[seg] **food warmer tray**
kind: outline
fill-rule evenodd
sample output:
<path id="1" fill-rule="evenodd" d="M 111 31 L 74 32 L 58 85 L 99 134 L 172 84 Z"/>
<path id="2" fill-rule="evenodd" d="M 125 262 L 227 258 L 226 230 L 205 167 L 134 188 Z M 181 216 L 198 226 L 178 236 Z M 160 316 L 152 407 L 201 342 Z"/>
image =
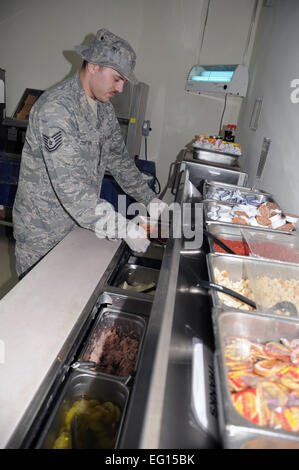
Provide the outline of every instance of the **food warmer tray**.
<path id="1" fill-rule="evenodd" d="M 248 226 L 239 224 L 235 224 L 231 222 L 225 222 L 211 219 L 208 214 L 212 207 L 216 207 L 220 205 L 231 206 L 235 205 L 231 203 L 227 203 L 216 201 L 210 201 L 208 200 L 203 202 L 204 210 L 204 218 L 206 226 L 211 223 L 216 224 L 232 226 L 236 226 L 246 230 L 247 228 L 251 230 L 261 232 L 261 231 L 266 232 L 278 233 L 282 233 L 287 236 L 292 236 L 296 235 L 296 229 L 291 232 L 281 231 L 281 230 L 264 227 L 260 227 L 249 225 Z"/>
<path id="2" fill-rule="evenodd" d="M 273 195 L 267 192 L 262 191 L 249 188 L 242 186 L 234 185 L 225 183 L 221 183 L 216 181 L 205 181 L 203 188 L 203 200 L 213 200 L 218 201 L 215 199 L 207 197 L 209 190 L 224 190 L 233 192 L 237 191 L 241 193 L 241 195 L 251 195 L 256 197 L 260 204 L 269 201 L 273 202 Z"/>
<path id="3" fill-rule="evenodd" d="M 262 316 L 257 313 L 244 313 L 227 311 L 218 316 L 214 325 L 215 345 L 216 349 L 215 358 L 215 372 L 220 433 L 222 440 L 223 447 L 229 449 L 299 449 L 299 433 L 288 431 L 275 429 L 265 426 L 260 426 L 246 419 L 235 409 L 231 400 L 227 376 L 224 352 L 225 341 L 230 337 L 234 336 L 245 337 L 261 343 L 269 341 L 278 341 L 282 338 L 295 339 L 299 338 L 299 323 L 295 323 L 285 319 L 279 318 L 271 318 Z"/>
<path id="4" fill-rule="evenodd" d="M 228 226 L 223 224 L 209 223 L 207 226 L 207 230 L 218 238 L 226 240 L 245 242 L 245 239 L 242 233 L 240 228 L 234 224 Z M 225 253 L 216 251 L 214 245 L 215 241 L 208 236 L 208 242 L 210 253 L 222 254 L 225 255 L 230 253 Z"/>
<path id="5" fill-rule="evenodd" d="M 299 280 L 299 266 L 292 263 L 281 262 L 276 260 L 261 259 L 245 256 L 234 255 L 218 253 L 207 254 L 207 268 L 210 282 L 216 282 L 214 272 L 216 267 L 220 272 L 224 270 L 228 273 L 228 277 L 231 281 L 236 282 L 243 278 L 250 280 L 252 290 L 254 294 L 257 307 L 261 314 L 275 318 L 288 318 L 289 321 L 299 322 L 299 309 L 297 309 L 298 315 L 293 314 L 287 315 L 278 314 L 271 311 L 270 308 L 266 308 L 266 303 L 262 300 L 266 298 L 264 291 L 257 287 L 255 283 L 255 278 L 257 275 L 262 276 L 266 275 L 279 278 L 283 280 L 292 279 Z M 248 312 L 248 310 L 243 310 L 229 306 L 222 302 L 216 290 L 211 289 L 211 296 L 214 308 L 220 311 L 235 310 Z M 286 297 L 280 300 L 289 300 L 288 293 L 286 289 Z"/>
<path id="6" fill-rule="evenodd" d="M 225 165 L 236 166 L 238 163 L 239 158 L 243 155 L 239 155 L 223 152 L 215 151 L 207 149 L 193 148 L 193 158 L 200 161 L 214 163 L 214 164 L 221 163 Z"/>
<path id="7" fill-rule="evenodd" d="M 71 380 L 76 371 L 79 375 L 84 374 L 88 383 L 93 379 L 100 378 L 114 381 L 127 388 L 129 396 L 134 386 L 134 372 L 131 377 L 122 378 L 111 374 L 97 373 L 93 372 L 88 364 L 82 363 L 82 352 L 91 339 L 95 328 L 104 313 L 108 311 L 118 314 L 123 318 L 133 320 L 135 325 L 142 329 L 142 335 L 135 370 L 139 368 L 139 359 L 142 352 L 144 337 L 148 323 L 152 305 L 151 301 L 144 299 L 139 299 L 111 292 L 102 292 L 91 310 L 86 323 L 82 329 L 78 332 L 76 341 L 66 359 L 63 365 L 61 373 L 57 375 L 55 382 L 38 408 L 35 418 L 29 430 L 22 436 L 22 440 L 18 447 L 23 448 L 38 448 L 44 445 L 44 440 L 57 411 L 56 403 L 61 402 L 61 398 L 64 393 L 66 384 Z M 13 437 L 9 444 L 8 448 L 14 448 L 14 441 L 17 437 Z M 122 408 L 127 407 L 127 399 L 126 404 L 122 401 Z M 85 386 L 85 378 L 82 384 L 83 389 Z"/>

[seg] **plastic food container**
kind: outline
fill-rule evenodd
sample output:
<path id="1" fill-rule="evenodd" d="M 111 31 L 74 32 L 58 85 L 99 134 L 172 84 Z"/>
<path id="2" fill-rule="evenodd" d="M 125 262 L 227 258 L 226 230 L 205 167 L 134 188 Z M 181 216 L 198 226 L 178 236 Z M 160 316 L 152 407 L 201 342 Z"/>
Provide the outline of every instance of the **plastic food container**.
<path id="1" fill-rule="evenodd" d="M 269 425 L 259 424 L 265 422 L 261 417 L 261 412 L 267 417 L 263 408 L 264 400 L 258 402 L 259 406 L 255 409 L 254 400 L 248 403 L 247 414 L 256 412 L 254 422 L 243 415 L 233 403 L 232 398 L 232 387 L 230 388 L 227 365 L 227 361 L 225 357 L 225 346 L 235 337 L 264 344 L 270 342 L 279 342 L 283 338 L 291 341 L 299 338 L 299 323 L 291 322 L 285 319 L 271 318 L 256 314 L 251 314 L 228 311 L 217 317 L 214 327 L 216 347 L 215 362 L 215 373 L 220 434 L 224 448 L 272 448 L 299 448 L 299 432 L 285 430 L 278 422 L 276 429 L 270 427 L 270 422 L 273 417 L 272 411 L 278 412 L 278 421 L 284 416 L 286 410 L 290 405 L 291 400 L 285 400 L 281 403 L 281 415 L 274 400 L 278 397 L 269 395 L 270 400 L 265 401 L 269 407 Z M 238 397 L 241 406 L 246 401 L 244 395 Z M 249 382 L 254 397 L 254 390 L 257 383 Z M 293 428 L 296 428 L 296 422 L 293 421 Z M 285 397 L 285 388 L 281 394 Z M 246 389 L 247 383 L 241 388 Z M 264 377 L 260 377 L 262 382 Z"/>
<path id="2" fill-rule="evenodd" d="M 91 367 L 89 370 L 95 374 L 103 374 L 116 377 L 124 381 L 136 371 L 146 326 L 146 321 L 137 315 L 113 310 L 108 308 L 104 308 L 98 320 L 95 324 L 83 348 L 78 360 L 80 364 L 89 362 L 96 363 L 96 367 Z"/>
<path id="3" fill-rule="evenodd" d="M 291 238 L 286 238 L 284 234 L 276 233 L 257 233 L 256 231 L 252 231 L 248 229 L 245 230 L 241 229 L 242 234 L 250 248 L 251 256 L 259 258 L 265 258 L 294 263 L 299 263 L 299 239 L 298 235 Z"/>
<path id="4" fill-rule="evenodd" d="M 125 410 L 129 395 L 127 387 L 122 383 L 111 378 L 103 377 L 96 377 L 89 374 L 72 371 L 56 404 L 36 446 L 37 448 L 52 449 L 76 448 L 101 449 L 117 448 Z M 73 423 L 75 415 L 78 423 Z"/>
<path id="5" fill-rule="evenodd" d="M 231 255 L 207 254 L 207 260 L 209 276 L 212 282 L 217 282 L 250 298 L 255 301 L 258 311 L 264 314 L 279 317 L 286 315 L 291 319 L 297 321 L 299 320 L 299 266 L 295 264 L 276 261 Z M 211 288 L 211 294 L 214 307 L 222 309 L 252 310 L 253 309 L 229 296 L 223 297 L 223 294 Z M 285 313 L 275 313 L 271 308 L 276 304 L 283 301 L 292 302 L 296 307 L 298 315 L 294 315 Z M 216 270 L 221 273 L 225 273 L 225 282 L 219 282 L 216 276 Z"/>

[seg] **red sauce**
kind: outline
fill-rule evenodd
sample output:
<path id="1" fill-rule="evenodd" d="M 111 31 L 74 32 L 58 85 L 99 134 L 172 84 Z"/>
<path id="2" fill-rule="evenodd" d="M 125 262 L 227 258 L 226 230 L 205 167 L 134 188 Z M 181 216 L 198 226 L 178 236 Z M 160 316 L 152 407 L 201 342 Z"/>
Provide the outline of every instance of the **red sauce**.
<path id="1" fill-rule="evenodd" d="M 299 254 L 293 247 L 274 243 L 270 243 L 255 242 L 253 247 L 254 251 L 257 255 L 262 256 L 266 258 L 274 259 L 289 262 L 294 262 L 299 263 Z"/>
<path id="2" fill-rule="evenodd" d="M 219 239 L 235 252 L 237 255 L 248 256 L 249 256 L 250 251 L 249 247 L 247 243 L 243 241 L 233 240 L 229 240 L 221 238 L 219 238 Z M 226 253 L 228 252 L 221 247 L 215 242 L 214 245 L 215 251 L 218 252 Z"/>

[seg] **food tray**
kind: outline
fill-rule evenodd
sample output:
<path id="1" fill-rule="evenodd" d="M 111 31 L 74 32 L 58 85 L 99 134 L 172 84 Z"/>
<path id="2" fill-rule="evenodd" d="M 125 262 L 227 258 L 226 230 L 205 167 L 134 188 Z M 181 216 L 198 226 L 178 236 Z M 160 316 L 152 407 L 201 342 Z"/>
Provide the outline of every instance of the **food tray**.
<path id="1" fill-rule="evenodd" d="M 263 260 L 258 260 L 251 257 L 234 255 L 208 254 L 207 259 L 208 270 L 210 281 L 216 282 L 214 271 L 216 267 L 220 272 L 227 271 L 229 281 L 236 282 L 245 279 L 249 280 L 253 295 L 258 311 L 266 315 L 280 318 L 284 315 L 275 313 L 269 308 L 274 298 L 273 304 L 279 301 L 294 301 L 299 315 L 299 295 L 294 297 L 292 292 L 292 296 L 286 287 L 277 290 L 273 280 L 268 283 L 264 282 L 260 283 L 256 283 L 256 278 L 262 276 L 266 276 L 271 279 L 280 279 L 284 282 L 292 278 L 299 283 L 299 266 L 291 263 L 285 263 L 277 261 Z M 225 304 L 220 298 L 217 290 L 211 289 L 211 294 L 214 307 L 220 309 L 240 310 L 245 311 L 238 303 L 233 307 Z M 288 319 L 295 321 L 299 321 L 299 316 L 288 315 Z M 234 286 L 226 286 L 229 287 L 234 290 Z M 235 305 L 233 298 L 231 305 Z M 271 292 L 272 285 L 274 287 Z M 281 290 L 281 296 L 279 296 Z M 244 293 L 243 295 L 248 296 Z"/>
<path id="2" fill-rule="evenodd" d="M 117 274 L 113 281 L 112 281 L 111 285 L 119 288 L 130 294 L 139 293 L 143 293 L 133 289 L 126 289 L 121 285 L 125 282 L 131 286 L 145 285 L 143 287 L 149 286 L 154 283 L 157 285 L 159 276 L 159 270 L 138 265 L 130 264 L 126 264 Z M 154 295 L 154 291 L 150 291 L 149 295 Z"/>
<path id="3" fill-rule="evenodd" d="M 61 429 L 65 422 L 65 415 L 76 400 L 80 399 L 97 400 L 101 403 L 108 401 L 119 407 L 121 414 L 121 418 L 117 423 L 118 429 L 115 436 L 115 441 L 114 448 L 117 447 L 124 418 L 125 411 L 129 396 L 128 388 L 122 383 L 111 378 L 101 376 L 96 377 L 89 374 L 76 371 L 72 371 L 65 384 L 57 403 L 54 408 L 36 446 L 37 448 L 52 449 L 57 438 L 61 433 Z M 88 448 L 102 448 L 96 446 L 93 432 L 89 430 L 92 440 Z M 103 448 L 109 448 L 106 441 L 102 441 Z M 91 419 L 95 419 L 95 415 L 91 415 Z"/>
<path id="4" fill-rule="evenodd" d="M 216 164 L 219 163 L 232 166 L 236 166 L 238 163 L 238 159 L 242 156 L 233 154 L 210 150 L 206 149 L 193 148 L 193 158 L 200 161 L 214 163 Z"/>
<path id="5" fill-rule="evenodd" d="M 225 240 L 228 240 L 241 242 L 245 242 L 245 238 L 241 231 L 239 227 L 232 225 L 216 224 L 210 223 L 207 227 L 207 231 L 211 233 L 225 242 Z M 208 238 L 209 247 L 211 253 L 224 254 L 222 255 L 230 254 L 225 252 L 226 253 L 220 252 L 215 250 L 215 242 L 210 238 Z M 233 249 L 234 251 L 234 247 L 230 247 Z"/>
<path id="6" fill-rule="evenodd" d="M 215 373 L 220 434 L 224 448 L 243 448 L 247 449 L 252 448 L 299 448 L 299 433 L 289 431 L 274 429 L 267 426 L 263 426 L 256 424 L 242 416 L 235 408 L 232 402 L 229 388 L 224 350 L 225 343 L 229 338 L 234 336 L 243 337 L 262 343 L 270 341 L 278 341 L 282 338 L 286 338 L 290 340 L 299 338 L 299 323 L 291 322 L 285 319 L 271 318 L 265 317 L 260 315 L 228 311 L 217 317 L 214 328 L 216 346 L 215 365 Z"/>
<path id="7" fill-rule="evenodd" d="M 85 362 L 89 362 L 89 356 L 92 352 L 95 344 L 105 330 L 114 326 L 121 329 L 122 333 L 134 340 L 136 339 L 139 341 L 138 352 L 136 356 L 135 364 L 131 371 L 125 375 L 121 372 L 117 376 L 118 370 L 121 371 L 121 364 L 119 369 L 114 371 L 104 372 L 108 369 L 106 367 L 102 368 L 90 366 L 90 373 L 97 375 L 99 374 L 110 377 L 112 376 L 117 379 L 127 383 L 129 376 L 133 375 L 137 368 L 143 340 L 146 328 L 146 322 L 144 318 L 140 316 L 120 311 L 113 310 L 113 308 L 105 307 L 102 311 L 96 322 L 79 355 L 78 360 L 79 364 L 84 364 L 82 367 L 85 367 Z M 119 358 L 115 356 L 113 359 L 115 361 L 113 365 L 115 366 L 121 361 L 123 357 L 127 357 L 122 354 Z M 117 342 L 114 342 L 113 347 L 113 352 L 122 352 Z M 92 357 L 92 361 L 97 362 Z"/>
<path id="8" fill-rule="evenodd" d="M 258 233 L 249 229 L 245 230 L 241 229 L 241 233 L 248 244 L 251 252 L 251 256 L 259 258 L 264 258 L 282 261 L 284 262 L 299 263 L 299 237 L 298 235 L 291 238 L 286 238 L 282 233 Z"/>
<path id="9" fill-rule="evenodd" d="M 251 230 L 265 233 L 266 232 L 277 233 L 281 234 L 285 236 L 293 236 L 296 234 L 296 230 L 291 231 L 293 232 L 279 231 L 278 229 L 274 229 L 260 226 L 254 226 L 250 225 L 246 226 L 241 224 L 235 224 L 231 222 L 226 222 L 219 220 L 214 220 L 208 216 L 208 214 L 212 208 L 212 207 L 216 207 L 220 205 L 232 207 L 234 204 L 226 203 L 218 201 L 210 201 L 206 200 L 208 201 L 203 201 L 204 209 L 204 219 L 206 224 L 213 223 L 223 224 L 227 225 L 234 226 L 244 229 L 249 229 Z"/>
<path id="10" fill-rule="evenodd" d="M 256 190 L 248 188 L 241 186 L 224 183 L 220 183 L 216 181 L 206 181 L 203 187 L 203 200 L 217 200 L 212 197 L 208 197 L 209 192 L 213 192 L 219 190 L 223 190 L 228 192 L 232 195 L 236 190 L 243 196 L 252 196 L 256 197 L 256 198 L 259 203 L 263 203 L 269 201 L 273 202 L 273 198 L 272 194 L 260 190 Z"/>

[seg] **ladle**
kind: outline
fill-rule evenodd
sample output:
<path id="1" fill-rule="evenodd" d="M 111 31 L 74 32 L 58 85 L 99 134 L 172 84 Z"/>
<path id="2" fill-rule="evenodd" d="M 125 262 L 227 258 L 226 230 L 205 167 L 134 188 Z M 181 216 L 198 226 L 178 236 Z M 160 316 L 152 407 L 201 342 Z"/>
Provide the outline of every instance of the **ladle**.
<path id="1" fill-rule="evenodd" d="M 227 294 L 256 309 L 256 303 L 248 298 L 242 295 L 235 291 L 228 288 L 212 282 L 203 280 L 197 282 L 197 287 L 208 289 L 214 289 L 226 294 Z M 284 314 L 288 314 L 292 316 L 298 316 L 298 313 L 296 307 L 292 302 L 286 301 L 281 301 L 272 306 L 270 310 L 274 313 L 280 311 Z"/>

